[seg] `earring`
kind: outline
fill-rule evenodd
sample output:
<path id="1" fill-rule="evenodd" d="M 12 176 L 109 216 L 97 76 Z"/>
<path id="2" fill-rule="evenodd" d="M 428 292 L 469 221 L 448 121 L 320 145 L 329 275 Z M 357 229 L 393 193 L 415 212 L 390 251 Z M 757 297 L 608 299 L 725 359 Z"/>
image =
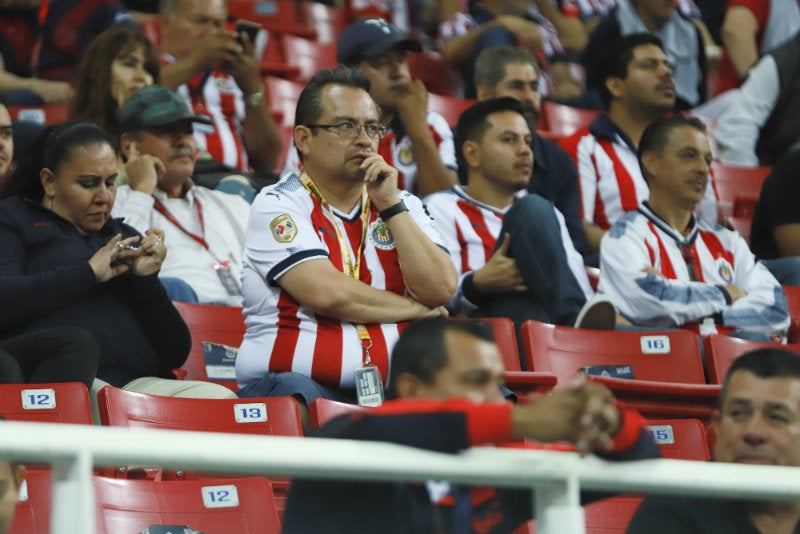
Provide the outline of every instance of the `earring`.
<path id="1" fill-rule="evenodd" d="M 53 209 L 53 197 L 48 197 L 48 208 L 51 212 Z"/>

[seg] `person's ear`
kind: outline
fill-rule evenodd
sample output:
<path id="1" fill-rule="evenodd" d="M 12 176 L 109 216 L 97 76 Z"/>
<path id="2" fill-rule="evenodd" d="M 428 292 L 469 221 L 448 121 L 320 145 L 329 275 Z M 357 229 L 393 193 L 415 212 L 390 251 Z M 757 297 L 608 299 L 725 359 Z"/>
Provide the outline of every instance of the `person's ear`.
<path id="1" fill-rule="evenodd" d="M 133 137 L 128 133 L 122 133 L 120 140 L 120 150 L 123 156 L 126 161 L 129 159 L 129 155 L 131 147 L 131 145 L 134 141 Z"/>
<path id="2" fill-rule="evenodd" d="M 658 176 L 657 171 L 658 167 L 659 157 L 655 152 L 649 151 L 644 151 L 641 156 L 641 161 L 642 165 L 647 172 L 648 179 L 652 179 L 653 176 Z"/>
<path id="3" fill-rule="evenodd" d="M 395 378 L 394 390 L 395 389 L 398 398 L 403 399 L 417 398 L 421 396 L 421 391 L 425 384 L 419 378 L 412 374 L 408 373 L 402 373 Z"/>
<path id="4" fill-rule="evenodd" d="M 611 95 L 613 99 L 617 99 L 621 97 L 624 91 L 624 79 L 614 76 L 610 76 L 612 77 L 607 78 L 604 83 L 606 88 Z"/>
<path id="5" fill-rule="evenodd" d="M 294 128 L 293 137 L 295 145 L 301 154 L 303 154 L 304 158 L 310 153 L 310 143 L 312 135 L 311 129 L 301 125 Z"/>
<path id="6" fill-rule="evenodd" d="M 471 168 L 480 166 L 479 143 L 472 141 L 465 141 L 462 145 L 462 153 L 467 164 Z"/>
<path id="7" fill-rule="evenodd" d="M 55 176 L 53 172 L 48 168 L 43 168 L 40 172 L 40 180 L 46 197 L 53 198 L 55 195 L 56 184 L 55 183 Z"/>
<path id="8" fill-rule="evenodd" d="M 480 101 L 486 100 L 493 97 L 491 90 L 487 85 L 481 84 L 476 87 L 476 92 L 477 100 Z"/>

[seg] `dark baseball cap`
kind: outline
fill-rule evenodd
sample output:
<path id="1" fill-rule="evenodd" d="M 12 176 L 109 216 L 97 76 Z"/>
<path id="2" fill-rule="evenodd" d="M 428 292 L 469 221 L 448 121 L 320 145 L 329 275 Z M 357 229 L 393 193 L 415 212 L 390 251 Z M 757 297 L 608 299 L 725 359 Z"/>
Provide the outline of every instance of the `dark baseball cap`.
<path id="1" fill-rule="evenodd" d="M 396 46 L 400 45 L 406 49 L 416 52 L 421 52 L 422 48 L 419 42 L 411 38 L 396 26 L 382 19 L 370 18 L 356 21 L 341 32 L 337 42 L 337 59 L 340 64 L 344 65 L 356 63 L 365 58 L 375 58 L 385 53 Z"/>
<path id="2" fill-rule="evenodd" d="M 135 92 L 133 96 L 125 102 L 119 113 L 120 132 L 129 132 L 141 128 L 167 125 L 184 120 L 212 125 L 212 120 L 209 116 L 195 114 L 191 111 L 183 97 L 171 90 L 159 85 L 153 85 L 144 87 Z"/>

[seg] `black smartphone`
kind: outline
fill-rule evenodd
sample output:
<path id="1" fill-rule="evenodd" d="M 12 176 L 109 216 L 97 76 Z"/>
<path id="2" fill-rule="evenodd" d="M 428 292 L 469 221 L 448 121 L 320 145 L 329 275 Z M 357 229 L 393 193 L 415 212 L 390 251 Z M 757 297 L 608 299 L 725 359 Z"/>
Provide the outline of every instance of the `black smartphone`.
<path id="1" fill-rule="evenodd" d="M 239 20 L 236 24 L 235 29 L 237 36 L 241 33 L 246 33 L 251 43 L 255 43 L 256 38 L 259 32 L 262 28 L 262 26 L 255 22 L 244 20 Z"/>

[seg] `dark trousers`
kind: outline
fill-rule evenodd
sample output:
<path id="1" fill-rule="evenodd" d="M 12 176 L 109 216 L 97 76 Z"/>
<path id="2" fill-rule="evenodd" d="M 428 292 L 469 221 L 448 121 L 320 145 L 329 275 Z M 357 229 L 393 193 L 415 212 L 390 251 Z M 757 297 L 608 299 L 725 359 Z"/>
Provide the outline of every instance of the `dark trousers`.
<path id="1" fill-rule="evenodd" d="M 95 338 L 86 330 L 75 327 L 53 327 L 16 336 L 0 341 L 0 383 L 17 383 L 83 382 L 90 389 L 96 374 L 99 357 L 99 350 Z"/>

